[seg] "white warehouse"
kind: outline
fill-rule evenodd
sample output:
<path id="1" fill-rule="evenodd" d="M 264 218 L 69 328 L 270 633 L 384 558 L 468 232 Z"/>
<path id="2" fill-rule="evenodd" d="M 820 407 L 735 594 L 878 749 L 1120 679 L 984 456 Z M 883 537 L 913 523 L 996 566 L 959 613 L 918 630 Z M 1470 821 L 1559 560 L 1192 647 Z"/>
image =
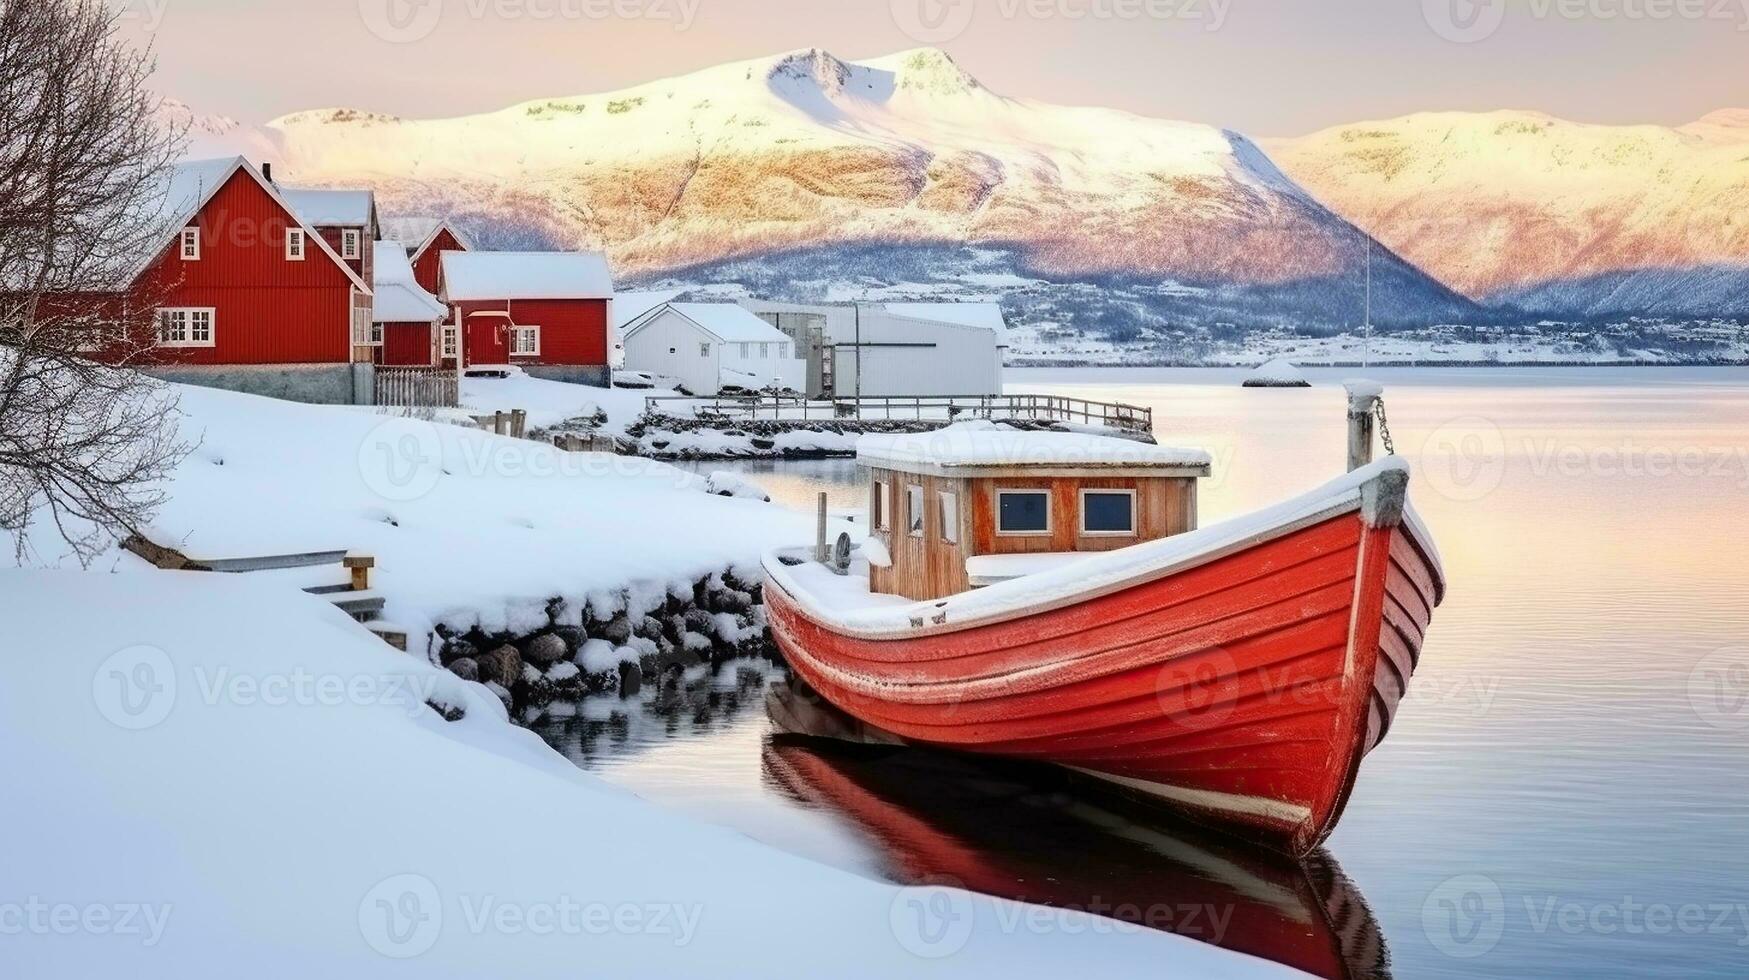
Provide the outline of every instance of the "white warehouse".
<path id="1" fill-rule="evenodd" d="M 759 391 L 774 388 L 801 391 L 805 382 L 805 362 L 797 356 L 791 338 L 742 307 L 728 303 L 665 303 L 658 304 L 624 326 L 622 336 L 627 369 L 674 378 L 694 395 L 716 395 L 727 386 Z"/>
<path id="2" fill-rule="evenodd" d="M 793 304 L 743 298 L 739 303 L 795 339 L 807 362 L 808 395 L 819 397 L 960 396 L 997 395 L 1003 392 L 1003 363 L 1006 350 L 1006 325 L 1000 307 L 992 303 L 898 303 L 843 305 Z"/>

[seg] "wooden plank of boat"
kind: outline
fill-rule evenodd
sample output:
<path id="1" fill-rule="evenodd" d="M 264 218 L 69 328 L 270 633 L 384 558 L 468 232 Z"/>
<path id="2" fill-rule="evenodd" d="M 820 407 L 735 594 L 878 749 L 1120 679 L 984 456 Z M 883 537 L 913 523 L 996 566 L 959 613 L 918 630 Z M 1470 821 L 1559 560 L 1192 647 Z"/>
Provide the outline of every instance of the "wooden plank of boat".
<path id="1" fill-rule="evenodd" d="M 778 645 L 797 672 L 829 701 L 870 725 L 910 741 L 1063 765 L 1244 832 L 1297 855 L 1311 850 L 1332 831 L 1351 792 L 1362 758 L 1384 737 L 1412 675 L 1428 619 L 1444 588 L 1438 563 L 1414 521 L 1405 521 L 1407 471 L 1397 462 L 1380 463 L 1258 518 L 1086 559 L 1059 575 L 1049 571 L 941 601 L 846 611 L 821 600 L 811 583 L 829 571 L 768 557 L 767 609 Z"/>

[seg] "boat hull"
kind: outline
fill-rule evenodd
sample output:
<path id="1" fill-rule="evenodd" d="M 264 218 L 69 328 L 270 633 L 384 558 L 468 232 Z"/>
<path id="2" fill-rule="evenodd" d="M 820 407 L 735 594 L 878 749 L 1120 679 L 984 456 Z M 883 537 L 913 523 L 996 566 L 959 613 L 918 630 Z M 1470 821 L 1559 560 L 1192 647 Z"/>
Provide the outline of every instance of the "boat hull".
<path id="1" fill-rule="evenodd" d="M 773 634 L 791 667 L 827 700 L 869 725 L 910 742 L 1064 766 L 1295 855 L 1307 854 L 1332 832 L 1351 792 L 1363 757 L 1385 737 L 1410 681 L 1443 586 L 1434 552 L 1402 518 L 1406 475 L 1396 472 L 1330 512 L 1251 535 L 1244 544 L 1008 615 L 961 623 L 920 621 L 908 632 L 872 636 L 843 628 L 792 593 L 791 576 L 768 574 L 766 601 Z"/>

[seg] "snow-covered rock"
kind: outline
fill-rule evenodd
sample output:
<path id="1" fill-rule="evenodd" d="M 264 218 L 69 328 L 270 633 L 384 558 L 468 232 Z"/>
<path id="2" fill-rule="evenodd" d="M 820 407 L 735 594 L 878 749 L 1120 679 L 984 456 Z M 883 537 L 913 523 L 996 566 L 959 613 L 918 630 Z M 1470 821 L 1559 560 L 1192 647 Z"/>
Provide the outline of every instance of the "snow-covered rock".
<path id="1" fill-rule="evenodd" d="M 1263 364 L 1250 374 L 1241 384 L 1245 387 L 1311 387 L 1310 383 L 1299 369 L 1286 360 L 1278 358 Z"/>

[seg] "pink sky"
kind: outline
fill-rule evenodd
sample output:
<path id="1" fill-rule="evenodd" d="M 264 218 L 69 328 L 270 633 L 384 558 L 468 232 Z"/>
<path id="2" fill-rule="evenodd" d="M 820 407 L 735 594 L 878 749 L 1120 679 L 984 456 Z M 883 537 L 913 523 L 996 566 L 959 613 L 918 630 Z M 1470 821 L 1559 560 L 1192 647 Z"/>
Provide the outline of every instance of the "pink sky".
<path id="1" fill-rule="evenodd" d="M 1525 108 L 1590 122 L 1682 124 L 1720 107 L 1749 105 L 1749 0 L 876 0 L 108 0 L 124 7 L 130 36 L 151 38 L 159 57 L 161 90 L 204 111 L 256 122 L 299 109 L 344 105 L 410 116 L 448 116 L 490 110 L 528 99 L 610 90 L 725 62 L 815 45 L 852 60 L 933 43 L 998 93 L 1070 104 L 1093 104 L 1230 127 L 1258 136 L 1294 135 L 1334 124 L 1426 110 Z"/>

